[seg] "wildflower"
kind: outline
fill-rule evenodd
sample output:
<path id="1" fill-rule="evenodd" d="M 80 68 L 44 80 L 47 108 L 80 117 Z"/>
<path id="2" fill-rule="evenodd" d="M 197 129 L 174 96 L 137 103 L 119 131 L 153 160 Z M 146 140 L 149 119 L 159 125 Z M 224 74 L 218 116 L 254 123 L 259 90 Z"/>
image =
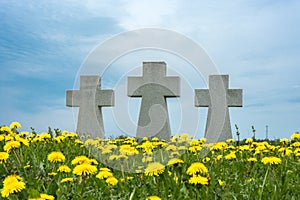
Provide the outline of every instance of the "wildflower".
<path id="1" fill-rule="evenodd" d="M 292 153 L 294 152 L 289 148 L 282 148 L 284 147 L 281 148 L 277 151 L 283 153 L 280 155 L 284 156 L 288 156 Z"/>
<path id="2" fill-rule="evenodd" d="M 111 176 L 112 177 L 108 177 L 106 180 L 106 183 L 110 185 L 115 186 L 118 182 L 118 181 L 115 177 Z"/>
<path id="3" fill-rule="evenodd" d="M 248 158 L 247 161 L 250 162 L 257 162 L 257 159 L 255 158 Z"/>
<path id="4" fill-rule="evenodd" d="M 78 165 L 74 168 L 73 173 L 74 174 L 80 176 L 86 176 L 91 174 L 95 174 L 97 171 L 97 170 L 96 166 L 91 165 L 91 164 L 84 163 L 79 165 Z"/>
<path id="5" fill-rule="evenodd" d="M 166 147 L 166 150 L 169 151 L 176 151 L 177 149 L 178 148 L 174 145 L 168 145 L 170 146 Z"/>
<path id="6" fill-rule="evenodd" d="M 148 164 L 148 165 L 145 170 L 145 174 L 148 176 L 159 176 L 159 174 L 163 173 L 165 168 L 164 165 L 160 164 L 162 163 L 156 162 L 155 162 Z"/>
<path id="7" fill-rule="evenodd" d="M 236 158 L 236 154 L 233 152 L 230 153 L 224 157 L 226 158 L 224 159 L 231 160 Z"/>
<path id="8" fill-rule="evenodd" d="M 281 163 L 281 159 L 277 157 L 272 156 L 270 157 L 264 157 L 261 161 L 262 163 L 266 165 L 269 164 L 273 165 L 274 164 L 280 164 Z"/>
<path id="9" fill-rule="evenodd" d="M 58 174 L 55 172 L 52 172 L 48 173 L 48 176 L 56 176 Z"/>
<path id="10" fill-rule="evenodd" d="M 190 146 L 188 150 L 193 153 L 197 153 L 197 151 L 199 151 L 203 148 L 200 146 L 191 146 L 191 148 Z"/>
<path id="11" fill-rule="evenodd" d="M 0 164 L 2 164 L 3 162 L 7 162 L 5 161 L 9 158 L 9 154 L 6 152 L 0 152 Z"/>
<path id="12" fill-rule="evenodd" d="M 120 153 L 124 155 L 132 155 L 139 154 L 138 150 L 136 148 L 129 145 L 121 145 L 120 148 Z"/>
<path id="13" fill-rule="evenodd" d="M 161 200 L 161 198 L 157 196 L 150 196 L 145 199 L 147 200 Z"/>
<path id="14" fill-rule="evenodd" d="M 245 142 L 247 144 L 252 144 L 253 143 L 253 139 L 251 138 L 247 138 Z"/>
<path id="15" fill-rule="evenodd" d="M 3 182 L 3 188 L 1 192 L 2 197 L 9 197 L 9 195 L 15 193 L 19 192 L 24 189 L 26 188 L 26 186 L 24 182 L 23 182 L 21 177 L 16 175 L 10 175 L 6 177 Z"/>
<path id="16" fill-rule="evenodd" d="M 300 133 L 298 132 L 294 132 L 296 133 L 292 134 L 291 139 L 293 140 L 300 139 Z"/>
<path id="17" fill-rule="evenodd" d="M 222 155 L 218 155 L 216 158 L 216 160 L 218 160 L 222 159 L 223 156 Z"/>
<path id="18" fill-rule="evenodd" d="M 229 143 L 234 143 L 236 141 L 234 139 L 230 138 L 231 139 L 227 139 L 226 142 Z"/>
<path id="19" fill-rule="evenodd" d="M 13 129 L 21 128 L 21 126 L 19 122 L 13 122 L 10 124 L 10 128 Z"/>
<path id="20" fill-rule="evenodd" d="M 59 167 L 57 171 L 59 172 L 63 172 L 67 173 L 71 171 L 72 170 L 68 167 L 69 166 L 63 165 Z"/>
<path id="21" fill-rule="evenodd" d="M 280 139 L 280 143 L 283 143 L 281 144 L 285 145 L 289 143 L 289 140 L 286 138 L 282 138 L 284 139 Z"/>
<path id="22" fill-rule="evenodd" d="M 205 165 L 199 162 L 194 162 L 196 163 L 192 163 L 190 167 L 187 169 L 186 173 L 189 175 L 196 175 L 197 173 L 206 174 L 208 173 L 208 170 Z"/>
<path id="23" fill-rule="evenodd" d="M 88 158 L 85 156 L 76 156 L 71 162 L 72 165 L 74 165 L 86 163 L 90 164 L 89 158 Z"/>
<path id="24" fill-rule="evenodd" d="M 15 149 L 20 148 L 21 145 L 20 142 L 16 141 L 8 141 L 3 148 L 4 148 L 4 150 L 8 152 L 12 149 Z"/>
<path id="25" fill-rule="evenodd" d="M 10 128 L 6 126 L 2 126 L 0 129 L 0 131 L 4 132 L 11 133 L 11 129 Z"/>
<path id="26" fill-rule="evenodd" d="M 72 178 L 65 178 L 61 180 L 61 183 L 73 182 L 75 180 Z"/>
<path id="27" fill-rule="evenodd" d="M 180 163 L 184 163 L 183 160 L 182 160 L 178 158 L 174 158 L 170 160 L 169 160 L 167 165 L 175 165 Z"/>
<path id="28" fill-rule="evenodd" d="M 199 175 L 195 175 L 193 176 L 189 179 L 189 183 L 191 184 L 195 184 L 195 185 L 199 184 L 204 185 L 208 185 L 208 179 L 205 177 L 203 177 Z"/>
<path id="29" fill-rule="evenodd" d="M 48 161 L 55 163 L 58 162 L 64 162 L 65 160 L 65 155 L 64 157 L 63 153 L 56 151 L 52 152 L 48 155 Z"/>
<path id="30" fill-rule="evenodd" d="M 46 194 L 40 194 L 40 198 L 43 200 L 54 200 L 55 199 L 54 196 Z"/>
<path id="31" fill-rule="evenodd" d="M 102 170 L 104 171 L 99 170 L 101 171 L 96 175 L 96 178 L 101 179 L 107 178 L 113 176 L 113 174 L 109 171 Z"/>
<path id="32" fill-rule="evenodd" d="M 220 186 L 224 186 L 225 185 L 225 181 L 223 181 L 220 179 L 218 179 L 218 182 Z"/>

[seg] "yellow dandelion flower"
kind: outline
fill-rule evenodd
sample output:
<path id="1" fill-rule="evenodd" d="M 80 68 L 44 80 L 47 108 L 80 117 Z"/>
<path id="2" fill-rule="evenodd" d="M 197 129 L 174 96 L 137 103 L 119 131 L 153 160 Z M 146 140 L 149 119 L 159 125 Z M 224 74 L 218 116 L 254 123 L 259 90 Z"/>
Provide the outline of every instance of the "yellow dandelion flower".
<path id="1" fill-rule="evenodd" d="M 63 172 L 67 173 L 71 172 L 71 170 L 68 166 L 64 165 L 63 165 L 59 167 L 57 171 L 59 172 Z"/>
<path id="2" fill-rule="evenodd" d="M 109 171 L 100 171 L 96 176 L 96 178 L 100 179 L 104 179 L 112 176 L 114 175 Z"/>
<path id="3" fill-rule="evenodd" d="M 264 157 L 261 161 L 262 163 L 266 165 L 269 164 L 273 165 L 276 164 L 280 164 L 281 163 L 281 159 L 277 157 L 272 156 L 270 157 Z"/>
<path id="4" fill-rule="evenodd" d="M 41 193 L 43 194 L 40 194 L 40 198 L 43 200 L 55 200 L 55 197 L 51 195 L 45 194 Z"/>
<path id="5" fill-rule="evenodd" d="M 158 162 L 152 162 L 154 163 L 149 163 L 145 170 L 145 174 L 148 176 L 159 176 L 159 174 L 163 173 L 165 169 L 165 166 Z"/>
<path id="6" fill-rule="evenodd" d="M 86 163 L 90 164 L 90 162 L 89 158 L 88 158 L 85 156 L 76 156 L 71 162 L 72 165 L 74 165 Z"/>
<path id="7" fill-rule="evenodd" d="M 1 192 L 2 197 L 9 197 L 10 194 L 17 193 L 26 188 L 26 186 L 24 182 L 23 182 L 21 177 L 19 176 L 14 175 L 10 175 L 6 177 L 3 182 L 3 188 Z"/>
<path id="8" fill-rule="evenodd" d="M 189 180 L 190 185 L 191 184 L 195 184 L 195 185 L 199 184 L 204 185 L 208 185 L 208 179 L 205 177 L 203 177 L 199 175 L 195 176 L 196 175 L 192 176 Z"/>
<path id="9" fill-rule="evenodd" d="M 199 162 L 194 162 L 196 163 L 192 163 L 190 167 L 187 169 L 186 173 L 189 175 L 196 175 L 197 173 L 206 174 L 208 173 L 208 170 L 204 164 Z"/>
<path id="10" fill-rule="evenodd" d="M 177 149 L 178 148 L 174 145 L 170 145 L 166 147 L 166 150 L 169 151 L 176 151 Z"/>
<path id="11" fill-rule="evenodd" d="M 218 155 L 216 158 L 216 160 L 221 160 L 223 156 L 222 155 Z"/>
<path id="12" fill-rule="evenodd" d="M 283 143 L 281 144 L 285 145 L 289 143 L 289 140 L 286 138 L 282 138 L 284 139 L 280 139 L 280 143 Z"/>
<path id="13" fill-rule="evenodd" d="M 148 157 L 143 157 L 142 160 L 142 162 L 152 162 L 153 158 L 151 157 L 150 157 L 146 156 Z"/>
<path id="14" fill-rule="evenodd" d="M 18 122 L 13 122 L 10 124 L 10 128 L 13 129 L 21 128 L 21 124 Z"/>
<path id="15" fill-rule="evenodd" d="M 224 186 L 225 184 L 225 182 L 220 179 L 218 179 L 218 182 L 220 186 Z"/>
<path id="16" fill-rule="evenodd" d="M 21 145 L 20 142 L 16 141 L 9 141 L 3 146 L 5 147 L 3 147 L 5 151 L 9 152 L 11 149 L 15 149 L 20 148 Z"/>
<path id="17" fill-rule="evenodd" d="M 56 176 L 58 174 L 55 172 L 52 172 L 48 173 L 48 176 Z"/>
<path id="18" fill-rule="evenodd" d="M 251 138 L 247 138 L 245 142 L 247 144 L 252 144 L 253 143 L 253 139 Z"/>
<path id="19" fill-rule="evenodd" d="M 2 164 L 3 162 L 7 162 L 5 161 L 9 158 L 9 154 L 6 152 L 0 152 L 0 164 Z"/>
<path id="20" fill-rule="evenodd" d="M 231 139 L 227 139 L 226 142 L 229 143 L 234 143 L 236 141 L 234 139 L 230 138 Z"/>
<path id="21" fill-rule="evenodd" d="M 296 132 L 292 134 L 291 139 L 293 140 L 300 139 L 300 133 L 298 132 Z"/>
<path id="22" fill-rule="evenodd" d="M 169 160 L 167 165 L 175 165 L 180 163 L 184 163 L 183 160 L 182 160 L 178 158 L 174 158 L 170 160 Z"/>
<path id="23" fill-rule="evenodd" d="M 6 126 L 2 126 L 0 129 L 0 131 L 4 132 L 11 133 L 11 129 L 10 128 Z"/>
<path id="24" fill-rule="evenodd" d="M 98 171 L 97 170 L 96 166 L 91 165 L 91 164 L 84 163 L 79 165 L 78 165 L 74 168 L 73 173 L 74 174 L 80 176 L 85 176 L 94 174 Z"/>
<path id="25" fill-rule="evenodd" d="M 248 158 L 247 161 L 250 162 L 257 162 L 257 159 L 255 158 Z"/>
<path id="26" fill-rule="evenodd" d="M 139 154 L 138 150 L 136 148 L 129 145 L 121 145 L 120 148 L 120 153 L 124 155 L 132 155 Z"/>
<path id="27" fill-rule="evenodd" d="M 157 196 L 150 196 L 145 199 L 147 200 L 161 200 L 161 198 Z"/>
<path id="28" fill-rule="evenodd" d="M 48 155 L 48 161 L 55 163 L 60 162 L 64 162 L 65 160 L 65 155 L 64 157 L 63 153 L 56 151 L 52 152 Z"/>
<path id="29" fill-rule="evenodd" d="M 110 185 L 115 186 L 118 182 L 118 181 L 115 177 L 111 176 L 112 177 L 108 177 L 106 180 L 106 183 Z"/>
<path id="30" fill-rule="evenodd" d="M 227 155 L 225 157 L 226 160 L 231 160 L 236 158 L 236 154 L 233 152 L 232 152 Z"/>
<path id="31" fill-rule="evenodd" d="M 75 180 L 72 178 L 65 178 L 63 179 L 59 182 L 64 183 L 73 182 Z"/>

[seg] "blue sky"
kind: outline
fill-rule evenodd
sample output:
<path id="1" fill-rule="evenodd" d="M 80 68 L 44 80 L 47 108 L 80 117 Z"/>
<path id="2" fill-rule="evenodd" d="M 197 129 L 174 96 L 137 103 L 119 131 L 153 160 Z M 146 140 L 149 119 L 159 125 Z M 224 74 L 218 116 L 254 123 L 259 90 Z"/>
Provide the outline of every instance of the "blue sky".
<path id="1" fill-rule="evenodd" d="M 185 35 L 195 41 L 204 48 L 221 73 L 230 75 L 230 88 L 244 88 L 244 108 L 230 108 L 232 124 L 238 124 L 243 137 L 251 137 L 251 125 L 255 126 L 257 130 L 257 137 L 265 138 L 265 126 L 269 125 L 269 138 L 289 137 L 293 132 L 300 130 L 300 39 L 300 1 L 279 1 L 256 0 L 250 1 L 189 1 L 165 1 L 161 0 L 147 1 L 63 1 L 25 1 L 1 0 L 0 5 L 0 65 L 1 69 L 0 86 L 1 101 L 0 108 L 0 124 L 8 124 L 13 121 L 19 121 L 23 126 L 22 130 L 29 130 L 33 126 L 38 132 L 47 131 L 47 126 L 75 131 L 75 124 L 72 109 L 65 106 L 65 90 L 73 88 L 77 72 L 87 55 L 99 44 L 119 33 L 142 28 L 160 28 L 172 30 Z M 112 63 L 111 70 L 107 72 L 103 78 L 103 86 L 108 88 L 122 82 L 119 87 L 124 87 L 125 79 L 115 78 L 114 74 L 118 71 L 118 66 L 134 66 L 129 74 L 139 75 L 140 71 L 136 68 L 144 60 L 165 60 L 170 65 L 189 66 L 177 57 L 162 52 L 145 51 L 128 54 Z M 114 123 L 112 112 L 108 108 L 104 110 L 105 126 L 107 134 L 117 134 L 121 132 Z M 199 109 L 193 108 L 193 116 L 199 117 L 198 135 L 203 135 L 206 116 L 206 108 Z M 179 108 L 175 100 L 170 100 L 170 112 L 172 131 L 178 132 L 177 121 L 181 118 L 176 116 L 176 112 Z M 125 96 L 123 101 L 129 104 L 130 118 L 136 124 L 139 99 L 130 100 Z M 200 79 L 198 84 L 191 85 L 194 89 L 207 87 Z M 188 127 L 179 131 L 188 132 L 193 129 Z M 194 121 L 191 127 L 195 125 Z"/>

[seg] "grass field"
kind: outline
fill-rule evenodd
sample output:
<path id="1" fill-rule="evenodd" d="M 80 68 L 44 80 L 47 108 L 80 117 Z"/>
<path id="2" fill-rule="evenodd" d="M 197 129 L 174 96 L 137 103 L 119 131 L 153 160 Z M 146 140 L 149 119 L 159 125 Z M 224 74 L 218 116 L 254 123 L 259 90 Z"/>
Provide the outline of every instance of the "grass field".
<path id="1" fill-rule="evenodd" d="M 300 133 L 291 134 L 291 138 L 268 142 L 264 141 L 258 142 L 251 139 L 237 142 L 232 139 L 214 144 L 205 144 L 205 137 L 198 140 L 190 138 L 187 134 L 172 137 L 171 141 L 167 142 L 154 138 L 150 139 L 145 138 L 141 141 L 127 137 L 115 139 L 92 139 L 69 132 L 57 130 L 38 134 L 33 131 L 30 133 L 17 131 L 21 126 L 18 122 L 14 122 L 8 126 L 1 126 L 0 131 L 0 186 L 2 199 L 120 199 L 236 199 L 300 199 Z"/>

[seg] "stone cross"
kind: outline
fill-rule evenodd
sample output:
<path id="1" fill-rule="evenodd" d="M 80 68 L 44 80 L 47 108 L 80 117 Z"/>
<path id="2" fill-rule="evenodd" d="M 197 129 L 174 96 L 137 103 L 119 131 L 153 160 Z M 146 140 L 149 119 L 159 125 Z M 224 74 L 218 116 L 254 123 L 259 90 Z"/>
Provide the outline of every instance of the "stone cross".
<path id="1" fill-rule="evenodd" d="M 209 107 L 206 125 L 205 136 L 207 138 L 207 142 L 211 142 L 224 141 L 230 138 L 232 138 L 232 134 L 230 122 L 229 111 L 228 107 L 242 107 L 242 89 L 229 89 L 229 75 L 209 75 L 209 90 L 205 89 L 195 89 L 195 107 Z M 218 131 L 220 134 L 219 136 Z"/>
<path id="2" fill-rule="evenodd" d="M 77 128 L 76 132 L 83 134 L 90 134 L 95 137 L 105 137 L 104 131 L 102 113 L 102 107 L 107 106 L 114 106 L 114 94 L 113 90 L 100 90 L 101 84 L 101 78 L 98 76 L 80 76 L 80 90 L 68 90 L 66 93 L 66 105 L 70 107 L 79 107 L 79 111 L 77 124 Z"/>
<path id="3" fill-rule="evenodd" d="M 142 99 L 139 116 L 138 123 L 137 132 L 136 134 L 137 138 L 150 137 L 157 137 L 161 139 L 169 140 L 171 135 L 167 105 L 166 98 L 175 97 L 180 97 L 180 77 L 166 77 L 166 62 L 143 62 L 143 77 L 128 77 L 128 97 L 142 97 Z"/>

